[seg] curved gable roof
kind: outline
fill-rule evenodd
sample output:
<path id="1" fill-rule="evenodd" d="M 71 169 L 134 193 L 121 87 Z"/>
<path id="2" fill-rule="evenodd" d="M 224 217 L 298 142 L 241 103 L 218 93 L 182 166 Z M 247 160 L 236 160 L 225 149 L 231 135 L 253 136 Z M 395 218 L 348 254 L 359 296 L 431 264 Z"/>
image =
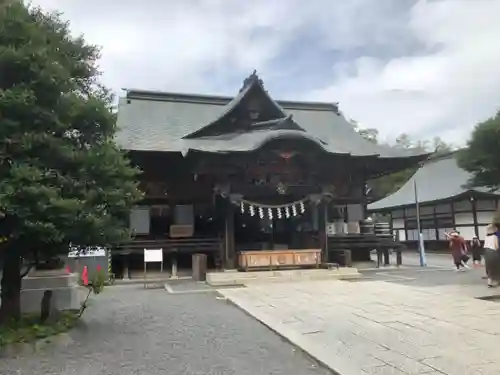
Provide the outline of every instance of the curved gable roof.
<path id="1" fill-rule="evenodd" d="M 185 139 L 195 138 L 208 135 L 211 128 L 217 124 L 221 120 L 232 113 L 248 95 L 253 89 L 257 89 L 267 102 L 271 104 L 280 115 L 279 118 L 286 118 L 287 116 L 285 112 L 278 103 L 273 100 L 265 89 L 264 89 L 262 80 L 258 76 L 255 70 L 250 76 L 245 79 L 243 86 L 238 95 L 226 104 L 223 111 L 209 123 L 201 128 L 183 137 Z"/>

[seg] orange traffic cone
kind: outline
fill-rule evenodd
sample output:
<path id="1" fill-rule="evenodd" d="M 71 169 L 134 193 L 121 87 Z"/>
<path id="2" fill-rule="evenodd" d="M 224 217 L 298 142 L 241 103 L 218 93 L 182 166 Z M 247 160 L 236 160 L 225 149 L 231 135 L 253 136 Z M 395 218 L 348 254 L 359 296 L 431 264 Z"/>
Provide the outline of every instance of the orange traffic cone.
<path id="1" fill-rule="evenodd" d="M 86 266 L 84 266 L 82 274 L 82 279 L 83 285 L 87 286 L 89 282 L 88 281 L 88 267 Z"/>

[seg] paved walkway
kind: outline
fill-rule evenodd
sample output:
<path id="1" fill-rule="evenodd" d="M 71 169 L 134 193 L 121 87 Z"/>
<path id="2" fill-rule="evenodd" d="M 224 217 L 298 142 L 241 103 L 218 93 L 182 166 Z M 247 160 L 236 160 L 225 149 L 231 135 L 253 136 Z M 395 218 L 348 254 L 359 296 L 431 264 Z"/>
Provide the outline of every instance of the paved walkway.
<path id="1" fill-rule="evenodd" d="M 426 261 L 428 266 L 448 268 L 449 269 L 453 269 L 454 267 L 452 259 L 450 254 L 446 254 L 426 253 Z M 407 251 L 402 253 L 402 258 L 403 266 L 420 266 L 420 258 L 418 252 Z M 391 256 L 391 264 L 396 264 L 396 255 L 394 252 Z"/>
<path id="2" fill-rule="evenodd" d="M 244 289 L 220 291 L 224 295 L 256 318 L 342 375 L 366 375 L 370 374 L 413 375 L 419 374 L 434 375 L 500 375 L 500 363 L 498 352 L 500 345 L 500 304 L 451 293 L 446 293 L 440 288 L 416 287 L 378 281 L 357 283 L 341 281 L 318 281 L 314 282 L 254 286 Z"/>

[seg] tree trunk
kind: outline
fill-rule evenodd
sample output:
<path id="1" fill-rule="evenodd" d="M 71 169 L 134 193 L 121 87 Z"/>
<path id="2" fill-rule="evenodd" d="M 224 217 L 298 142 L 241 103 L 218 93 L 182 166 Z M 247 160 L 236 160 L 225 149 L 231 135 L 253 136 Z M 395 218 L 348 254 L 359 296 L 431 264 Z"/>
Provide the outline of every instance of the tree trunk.
<path id="1" fill-rule="evenodd" d="M 11 320 L 19 320 L 21 313 L 20 303 L 21 285 L 21 259 L 17 248 L 10 246 L 5 250 L 3 261 L 1 287 L 0 325 Z"/>

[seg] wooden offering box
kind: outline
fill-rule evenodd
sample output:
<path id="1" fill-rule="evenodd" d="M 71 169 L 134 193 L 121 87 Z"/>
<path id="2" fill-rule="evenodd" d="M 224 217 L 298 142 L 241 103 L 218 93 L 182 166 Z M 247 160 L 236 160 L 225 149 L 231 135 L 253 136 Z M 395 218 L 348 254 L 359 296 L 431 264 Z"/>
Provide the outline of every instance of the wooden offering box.
<path id="1" fill-rule="evenodd" d="M 272 250 L 242 251 L 238 253 L 238 268 L 246 271 L 253 270 L 270 270 L 284 268 L 292 269 L 295 268 L 318 267 L 321 263 L 321 249 L 295 249 L 293 250 Z"/>

